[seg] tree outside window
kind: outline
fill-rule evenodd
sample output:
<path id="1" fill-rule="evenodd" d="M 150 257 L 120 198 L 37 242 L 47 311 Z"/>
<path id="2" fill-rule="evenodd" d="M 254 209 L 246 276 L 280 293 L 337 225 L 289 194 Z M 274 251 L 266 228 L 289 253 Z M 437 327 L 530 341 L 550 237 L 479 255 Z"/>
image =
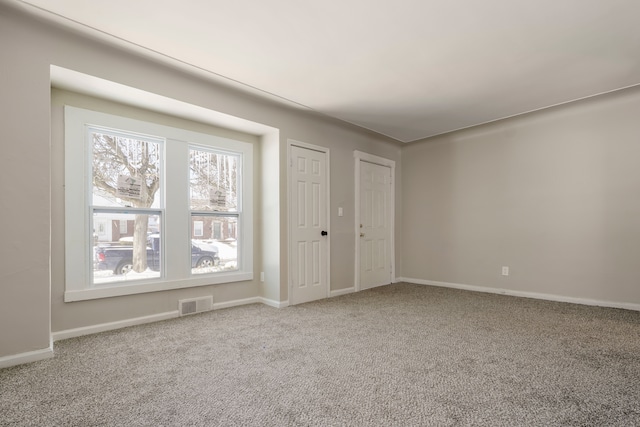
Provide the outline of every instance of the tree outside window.
<path id="1" fill-rule="evenodd" d="M 160 207 L 161 202 L 158 198 L 161 180 L 162 140 L 143 137 L 108 129 L 90 128 L 89 133 L 92 152 L 92 188 L 94 216 L 95 221 L 102 217 L 113 217 L 113 223 L 120 224 L 133 220 L 133 235 L 121 237 L 122 226 L 111 231 L 110 248 L 95 249 L 97 260 L 104 266 L 106 258 L 113 254 L 114 265 L 109 265 L 115 274 L 140 273 L 147 271 L 151 257 L 153 270 L 160 271 L 160 254 L 158 250 L 150 255 L 148 249 L 150 236 L 153 232 L 160 233 L 158 226 L 160 211 L 149 212 L 148 209 Z M 113 246 L 121 246 L 117 255 Z M 127 245 L 132 247 L 129 256 Z M 160 276 L 158 272 L 150 276 Z"/>

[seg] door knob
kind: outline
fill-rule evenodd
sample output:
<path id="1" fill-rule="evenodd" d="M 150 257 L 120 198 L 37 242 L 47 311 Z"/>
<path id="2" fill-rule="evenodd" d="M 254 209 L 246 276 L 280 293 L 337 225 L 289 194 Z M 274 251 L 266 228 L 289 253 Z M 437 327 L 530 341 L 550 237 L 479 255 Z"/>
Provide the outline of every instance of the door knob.
<path id="1" fill-rule="evenodd" d="M 323 236 L 327 236 L 328 234 L 328 232 L 323 230 L 322 232 L 321 230 L 321 235 Z"/>

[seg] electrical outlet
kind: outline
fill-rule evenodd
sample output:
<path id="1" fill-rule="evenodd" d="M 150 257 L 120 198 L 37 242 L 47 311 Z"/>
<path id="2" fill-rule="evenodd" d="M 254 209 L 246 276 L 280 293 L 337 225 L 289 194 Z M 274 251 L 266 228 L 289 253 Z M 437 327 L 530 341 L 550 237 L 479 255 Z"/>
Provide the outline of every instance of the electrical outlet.
<path id="1" fill-rule="evenodd" d="M 503 266 L 502 269 L 502 276 L 509 276 L 509 267 L 507 266 Z"/>

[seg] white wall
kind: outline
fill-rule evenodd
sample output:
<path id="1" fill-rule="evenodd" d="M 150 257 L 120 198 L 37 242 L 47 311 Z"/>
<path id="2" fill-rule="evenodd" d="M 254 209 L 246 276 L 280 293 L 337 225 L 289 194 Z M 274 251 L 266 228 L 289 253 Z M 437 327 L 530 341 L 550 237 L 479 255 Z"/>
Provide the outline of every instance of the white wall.
<path id="1" fill-rule="evenodd" d="M 603 96 L 414 143 L 403 149 L 403 274 L 405 278 L 502 289 L 510 291 L 615 303 L 619 306 L 640 304 L 640 119 L 640 88 Z M 510 266 L 509 277 L 501 276 L 501 266 Z"/>
<path id="2" fill-rule="evenodd" d="M 248 296 L 261 296 L 278 301 L 287 301 L 287 247 L 287 231 L 286 167 L 286 141 L 292 139 L 331 148 L 332 206 L 344 206 L 345 214 L 342 218 L 332 211 L 332 261 L 331 290 L 342 289 L 354 286 L 353 149 L 400 161 L 400 147 L 383 137 L 334 120 L 283 106 L 214 84 L 196 75 L 137 56 L 69 31 L 55 28 L 5 4 L 0 6 L 0 62 L 3 66 L 0 81 L 0 127 L 3 131 L 3 154 L 0 158 L 0 192 L 5 200 L 1 213 L 4 225 L 0 262 L 0 359 L 49 348 L 50 342 L 50 318 L 54 318 L 53 331 L 57 331 L 158 314 L 177 307 L 177 299 L 195 296 L 213 289 L 218 303 Z M 237 286 L 227 285 L 70 303 L 64 303 L 61 298 L 63 261 L 61 252 L 63 231 L 58 221 L 63 200 L 59 185 L 61 178 L 59 143 L 59 111 L 51 108 L 50 65 L 55 65 L 280 129 L 279 140 L 261 137 L 260 172 L 266 180 L 260 179 L 259 220 L 262 227 L 258 232 L 265 236 L 278 235 L 276 246 L 269 246 L 261 236 L 263 252 L 256 256 L 266 268 L 267 283 L 263 284 L 257 279 Z"/>

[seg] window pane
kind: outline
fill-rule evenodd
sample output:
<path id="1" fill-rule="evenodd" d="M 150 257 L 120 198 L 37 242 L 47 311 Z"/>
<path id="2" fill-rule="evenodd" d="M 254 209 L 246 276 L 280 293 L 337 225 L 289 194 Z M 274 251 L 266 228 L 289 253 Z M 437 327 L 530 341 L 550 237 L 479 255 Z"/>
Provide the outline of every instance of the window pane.
<path id="1" fill-rule="evenodd" d="M 238 270 L 238 250 L 237 246 L 238 238 L 238 218 L 234 216 L 230 217 L 226 216 L 207 215 L 201 216 L 194 215 L 192 218 L 192 235 L 191 256 L 192 274 L 199 274 Z M 196 236 L 196 223 L 202 223 L 203 236 Z"/>
<path id="2" fill-rule="evenodd" d="M 90 133 L 90 142 L 92 146 L 92 190 L 94 206 L 111 206 L 148 208 L 152 207 L 156 208 L 160 207 L 159 194 L 158 190 L 160 186 L 161 144 L 157 141 L 139 139 L 134 136 L 124 136 L 115 132 L 109 133 L 105 131 L 92 129 Z"/>
<path id="3" fill-rule="evenodd" d="M 119 212 L 93 212 L 93 283 L 96 284 L 145 279 L 160 277 L 161 265 L 160 214 L 138 214 Z M 123 232 L 122 222 L 127 222 L 127 231 Z"/>
<path id="4" fill-rule="evenodd" d="M 190 204 L 192 210 L 234 212 L 239 211 L 238 200 L 238 176 L 239 156 L 204 150 L 190 149 Z"/>
<path id="5" fill-rule="evenodd" d="M 204 235 L 204 225 L 203 221 L 194 221 L 193 224 L 193 233 L 194 237 L 203 237 Z"/>

